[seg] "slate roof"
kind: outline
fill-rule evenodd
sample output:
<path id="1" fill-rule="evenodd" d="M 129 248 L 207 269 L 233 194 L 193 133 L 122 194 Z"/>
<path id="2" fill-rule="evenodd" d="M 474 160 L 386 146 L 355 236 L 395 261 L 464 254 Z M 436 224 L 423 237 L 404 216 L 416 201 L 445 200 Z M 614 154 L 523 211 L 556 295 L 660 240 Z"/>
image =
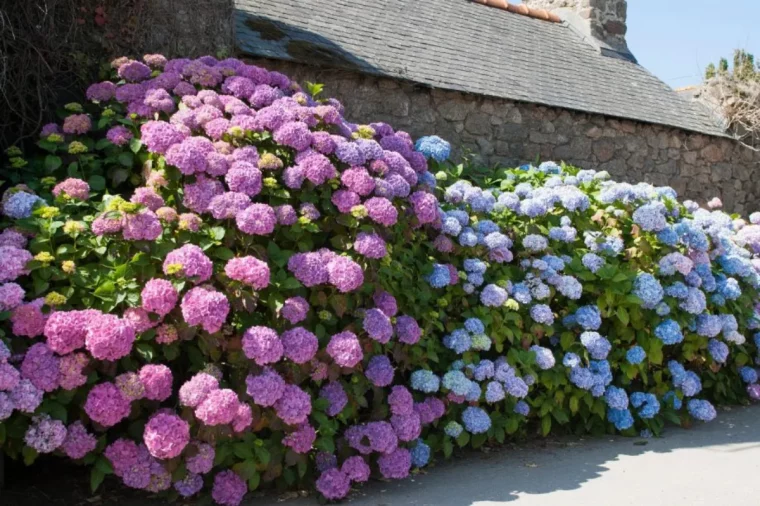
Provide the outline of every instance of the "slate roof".
<path id="1" fill-rule="evenodd" d="M 486 6 L 466 0 L 235 0 L 237 41 L 241 50 L 249 55 L 352 69 L 359 72 L 402 79 L 433 87 L 539 104 L 675 127 L 716 136 L 726 135 L 719 121 L 704 107 L 684 99 L 640 65 L 624 59 L 603 55 L 599 47 L 584 39 L 578 31 L 566 23 L 554 23 Z"/>

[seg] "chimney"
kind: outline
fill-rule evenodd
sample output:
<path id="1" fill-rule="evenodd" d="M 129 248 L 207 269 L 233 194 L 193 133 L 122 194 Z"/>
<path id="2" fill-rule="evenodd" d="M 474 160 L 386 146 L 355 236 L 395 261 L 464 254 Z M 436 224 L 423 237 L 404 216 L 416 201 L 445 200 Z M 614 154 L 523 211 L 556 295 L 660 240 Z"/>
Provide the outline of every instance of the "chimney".
<path id="1" fill-rule="evenodd" d="M 626 30 L 627 4 L 626 0 L 522 0 L 529 7 L 546 9 L 554 12 L 585 35 L 599 44 L 602 49 L 610 49 L 624 57 L 632 59 L 632 55 L 628 49 L 625 38 Z"/>

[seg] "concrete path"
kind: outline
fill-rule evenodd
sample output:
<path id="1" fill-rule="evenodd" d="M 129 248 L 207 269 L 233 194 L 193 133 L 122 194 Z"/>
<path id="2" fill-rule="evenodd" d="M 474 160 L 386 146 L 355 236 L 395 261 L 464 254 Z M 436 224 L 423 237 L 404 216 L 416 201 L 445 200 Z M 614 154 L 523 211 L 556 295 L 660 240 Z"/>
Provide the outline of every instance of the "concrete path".
<path id="1" fill-rule="evenodd" d="M 696 426 L 690 430 L 670 428 L 662 437 L 647 440 L 615 437 L 573 439 L 529 444 L 484 454 L 476 454 L 444 463 L 402 482 L 375 482 L 359 489 L 346 503 L 356 506 L 599 506 L 698 506 L 705 505 L 758 506 L 760 499 L 760 406 L 719 411 L 719 417 L 712 423 Z M 256 498 L 249 506 L 314 506 L 319 503 L 313 498 L 284 500 Z"/>

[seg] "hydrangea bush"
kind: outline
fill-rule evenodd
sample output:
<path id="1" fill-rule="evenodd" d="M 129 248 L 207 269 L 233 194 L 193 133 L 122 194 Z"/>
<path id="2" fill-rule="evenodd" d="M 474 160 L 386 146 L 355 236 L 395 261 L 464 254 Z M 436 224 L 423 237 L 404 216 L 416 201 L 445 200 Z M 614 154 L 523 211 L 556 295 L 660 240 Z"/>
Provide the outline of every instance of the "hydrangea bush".
<path id="1" fill-rule="evenodd" d="M 760 229 L 760 214 L 745 220 L 678 200 L 673 189 L 611 182 L 606 174 L 547 163 L 466 179 L 446 162 L 451 147 L 437 136 L 413 140 L 385 123 L 358 125 L 346 121 L 339 101 L 320 98 L 318 85 L 304 90 L 285 76 L 233 59 L 174 59 L 149 54 L 141 61 L 122 59 L 113 62 L 113 79 L 89 87 L 86 105 L 68 104 L 61 123 L 44 126 L 39 144 L 45 155 L 28 159 L 10 148 L 13 187 L 3 195 L 0 241 L 0 442 L 4 452 L 31 465 L 39 454 L 56 454 L 90 466 L 94 489 L 110 474 L 128 487 L 188 497 L 207 489 L 218 505 L 238 505 L 249 489 L 313 485 L 327 500 L 338 500 L 372 475 L 397 480 L 428 464 L 434 454 L 539 431 L 660 433 L 666 421 L 683 424 L 715 418 L 713 403 L 736 403 L 760 397 L 757 372 Z"/>

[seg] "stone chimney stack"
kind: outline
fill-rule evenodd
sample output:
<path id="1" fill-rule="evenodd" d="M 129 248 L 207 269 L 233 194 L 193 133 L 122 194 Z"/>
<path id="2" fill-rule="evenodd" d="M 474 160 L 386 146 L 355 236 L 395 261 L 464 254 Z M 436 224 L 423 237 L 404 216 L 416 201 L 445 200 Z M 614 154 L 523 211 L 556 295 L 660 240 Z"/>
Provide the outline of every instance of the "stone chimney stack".
<path id="1" fill-rule="evenodd" d="M 617 52 L 630 55 L 625 38 L 626 30 L 627 4 L 626 0 L 522 0 L 529 7 L 545 9 L 557 13 L 561 18 L 577 28 L 585 35 L 595 39 L 602 47 L 607 46 Z"/>

